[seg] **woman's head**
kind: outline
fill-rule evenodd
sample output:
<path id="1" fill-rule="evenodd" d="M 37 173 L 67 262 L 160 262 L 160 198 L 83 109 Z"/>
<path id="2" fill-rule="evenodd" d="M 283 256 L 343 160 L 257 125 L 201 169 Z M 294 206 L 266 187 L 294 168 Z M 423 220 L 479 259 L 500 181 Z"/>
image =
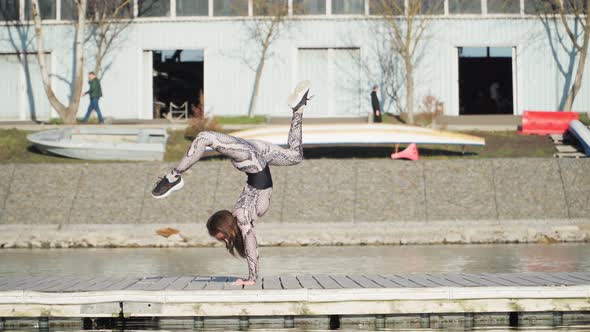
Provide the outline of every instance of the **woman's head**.
<path id="1" fill-rule="evenodd" d="M 245 258 L 245 250 L 242 235 L 237 223 L 237 221 L 230 211 L 222 210 L 214 213 L 207 221 L 207 228 L 210 235 L 220 241 L 224 242 L 227 249 L 234 257 L 237 250 L 238 255 Z"/>

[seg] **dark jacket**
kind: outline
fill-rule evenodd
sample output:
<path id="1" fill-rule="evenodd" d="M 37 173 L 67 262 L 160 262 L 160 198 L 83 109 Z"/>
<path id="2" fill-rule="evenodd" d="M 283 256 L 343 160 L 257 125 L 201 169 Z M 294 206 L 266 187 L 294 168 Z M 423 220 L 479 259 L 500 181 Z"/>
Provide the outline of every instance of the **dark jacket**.
<path id="1" fill-rule="evenodd" d="M 93 80 L 89 81 L 89 89 L 86 94 L 89 94 L 90 98 L 93 99 L 102 97 L 102 93 L 101 86 L 100 82 L 98 78 L 94 78 Z"/>
<path id="2" fill-rule="evenodd" d="M 372 91 L 371 94 L 371 99 L 372 107 L 374 112 L 379 111 L 381 110 L 380 103 L 378 99 L 377 95 L 375 91 Z"/>

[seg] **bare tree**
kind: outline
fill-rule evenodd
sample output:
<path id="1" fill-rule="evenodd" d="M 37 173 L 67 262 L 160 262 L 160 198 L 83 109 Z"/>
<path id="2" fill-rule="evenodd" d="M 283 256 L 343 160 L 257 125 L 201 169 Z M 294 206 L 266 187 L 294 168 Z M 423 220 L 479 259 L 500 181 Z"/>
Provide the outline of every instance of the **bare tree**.
<path id="1" fill-rule="evenodd" d="M 408 123 L 414 124 L 414 96 L 415 66 L 418 56 L 417 52 L 424 38 L 427 25 L 431 17 L 431 13 L 442 1 L 428 0 L 378 0 L 370 3 L 376 7 L 374 11 L 381 14 L 388 27 L 391 51 L 395 52 L 402 60 L 405 71 L 406 102 L 407 118 Z"/>
<path id="2" fill-rule="evenodd" d="M 400 93 L 403 87 L 403 78 L 400 74 L 399 64 L 400 60 L 396 53 L 391 51 L 391 46 L 389 41 L 384 38 L 373 38 L 371 46 L 367 49 L 372 55 L 364 58 L 359 58 L 359 66 L 372 85 L 377 84 L 379 87 L 379 98 L 382 103 L 383 112 L 393 111 L 404 112 L 404 106 L 401 102 Z M 383 25 L 373 25 L 370 30 L 373 36 L 383 36 Z M 390 29 L 386 26 L 385 29 Z"/>
<path id="3" fill-rule="evenodd" d="M 117 42 L 122 33 L 131 23 L 133 19 L 132 4 L 133 0 L 88 0 L 88 17 L 90 25 L 89 34 L 96 48 L 95 63 L 94 71 L 100 78 L 105 70 L 104 60 L 113 49 L 117 46 Z"/>
<path id="4" fill-rule="evenodd" d="M 537 0 L 534 5 L 538 6 L 535 10 L 540 13 L 541 19 L 545 22 L 552 20 L 562 26 L 572 45 L 573 51 L 579 54 L 574 81 L 567 93 L 567 97 L 563 106 L 563 110 L 567 111 L 571 111 L 576 97 L 582 85 L 585 66 L 588 53 L 588 49 L 590 38 L 590 17 L 588 14 L 588 9 L 590 5 L 590 0 Z M 570 84 L 570 81 L 566 80 L 566 84 Z"/>
<path id="5" fill-rule="evenodd" d="M 255 78 L 248 110 L 249 117 L 253 117 L 255 113 L 259 91 L 260 82 L 266 61 L 271 55 L 270 48 L 273 43 L 282 32 L 285 27 L 288 11 L 287 1 L 283 0 L 253 0 L 253 10 L 255 17 L 251 20 L 246 22 L 248 34 L 248 40 L 255 43 L 257 47 L 255 74 Z"/>
<path id="6" fill-rule="evenodd" d="M 573 45 L 580 53 L 577 69 L 574 82 L 568 94 L 564 109 L 568 111 L 572 109 L 574 101 L 581 87 L 582 83 L 584 70 L 587 57 L 590 37 L 590 17 L 587 12 L 588 8 L 590 5 L 590 0 L 562 0 L 559 12 L 560 19 Z M 580 42 L 579 36 L 574 33 L 575 27 L 573 30 L 571 25 L 582 28 L 581 33 L 582 44 Z M 569 19 L 565 16 L 571 12 L 573 13 L 573 19 Z"/>
<path id="7" fill-rule="evenodd" d="M 73 70 L 74 74 L 73 85 L 69 101 L 67 105 L 61 102 L 55 94 L 51 84 L 50 78 L 45 58 L 43 39 L 43 27 L 40 12 L 39 0 L 32 0 L 32 13 L 35 29 L 35 34 L 37 49 L 37 56 L 43 83 L 49 102 L 66 124 L 72 124 L 76 122 L 76 116 L 79 106 L 83 87 L 84 53 L 84 36 L 86 24 L 86 14 L 87 0 L 73 0 L 77 13 L 75 24 L 75 44 L 74 48 L 75 56 L 75 61 Z"/>

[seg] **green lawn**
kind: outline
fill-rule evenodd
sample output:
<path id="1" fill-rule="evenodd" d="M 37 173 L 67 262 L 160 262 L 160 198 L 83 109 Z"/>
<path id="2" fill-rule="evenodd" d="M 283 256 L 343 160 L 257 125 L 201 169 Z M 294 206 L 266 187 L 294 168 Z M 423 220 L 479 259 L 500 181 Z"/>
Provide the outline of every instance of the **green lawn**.
<path id="1" fill-rule="evenodd" d="M 486 138 L 486 147 L 467 147 L 464 155 L 460 146 L 419 145 L 420 157 L 427 159 L 487 158 L 534 157 L 540 157 L 547 158 L 552 157 L 555 151 L 555 147 L 549 138 L 540 136 L 524 136 L 518 135 L 514 132 L 469 132 L 469 134 Z M 26 139 L 29 132 L 20 130 L 12 129 L 8 130 L 0 130 L 0 163 L 86 163 L 90 161 L 72 159 L 55 156 L 41 154 L 33 150 Z M 305 150 L 305 158 L 387 158 L 393 150 L 393 146 L 383 146 L 381 147 L 339 147 L 309 148 Z M 190 141 L 185 138 L 183 129 L 176 131 L 169 131 L 169 137 L 165 161 L 176 161 L 181 159 L 190 145 Z"/>
<path id="2" fill-rule="evenodd" d="M 216 116 L 215 119 L 220 125 L 237 124 L 264 124 L 265 122 L 265 116 L 261 115 L 257 115 L 259 116 L 250 117 L 246 116 Z"/>
<path id="3" fill-rule="evenodd" d="M 587 126 L 590 126 L 590 120 L 589 113 L 580 113 L 579 118 L 580 121 Z"/>

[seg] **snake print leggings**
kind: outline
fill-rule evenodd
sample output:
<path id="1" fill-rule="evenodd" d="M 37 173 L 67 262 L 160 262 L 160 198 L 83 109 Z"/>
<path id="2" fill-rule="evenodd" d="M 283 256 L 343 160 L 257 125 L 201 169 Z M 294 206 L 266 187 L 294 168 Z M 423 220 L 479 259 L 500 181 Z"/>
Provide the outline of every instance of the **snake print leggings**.
<path id="1" fill-rule="evenodd" d="M 185 156 L 173 171 L 177 174 L 181 174 L 197 162 L 202 156 L 206 148 L 209 147 L 230 158 L 234 166 L 239 170 L 246 173 L 256 173 L 262 171 L 267 165 L 282 166 L 288 166 L 298 164 L 303 158 L 302 135 L 302 117 L 303 107 L 293 114 L 288 139 L 288 148 L 284 148 L 259 140 L 247 140 L 216 132 L 201 132 L 191 145 Z M 254 229 L 254 221 L 268 210 L 273 187 L 260 190 L 246 184 L 235 205 L 232 213 L 236 218 L 244 240 L 245 249 L 249 272 L 248 281 L 255 281 L 258 276 L 258 259 L 257 242 Z"/>

